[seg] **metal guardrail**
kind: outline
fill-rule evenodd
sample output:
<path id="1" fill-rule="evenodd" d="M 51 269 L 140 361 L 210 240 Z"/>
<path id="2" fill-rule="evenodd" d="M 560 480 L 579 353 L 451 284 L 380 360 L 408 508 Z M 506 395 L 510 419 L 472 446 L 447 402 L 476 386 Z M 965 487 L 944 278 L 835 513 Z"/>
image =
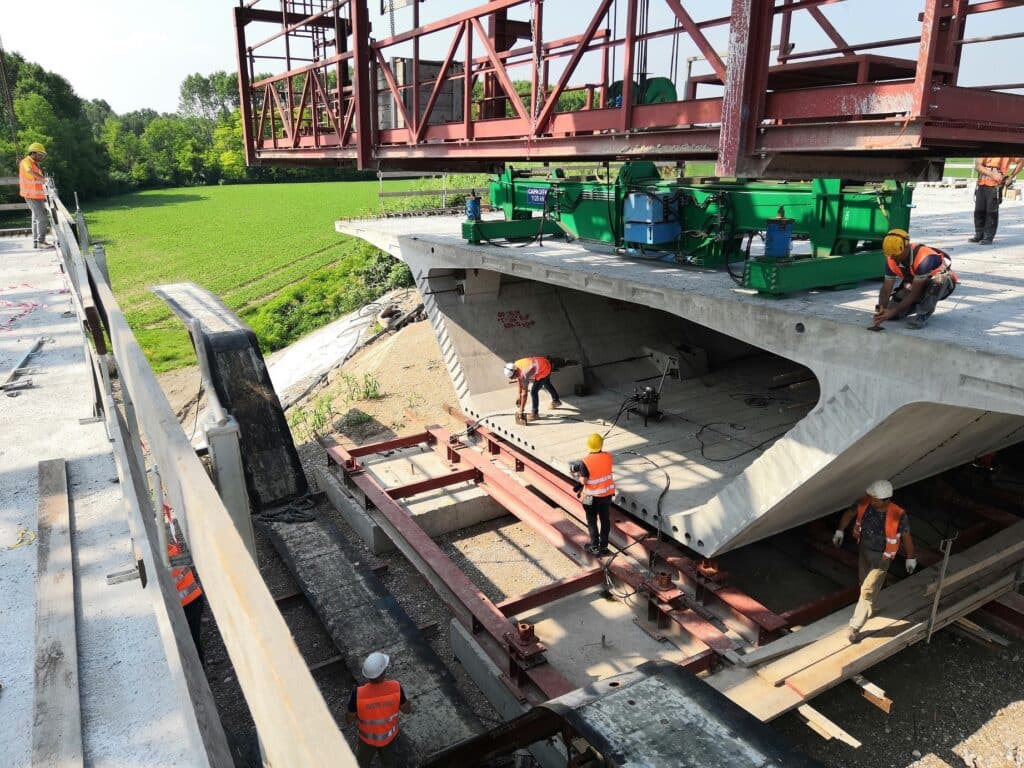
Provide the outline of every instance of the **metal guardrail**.
<path id="1" fill-rule="evenodd" d="M 179 424 L 110 287 L 100 246 L 90 249 L 81 214 L 72 215 L 49 184 L 48 205 L 65 270 L 70 278 L 74 305 L 94 345 L 85 344 L 96 379 L 96 408 L 104 414 L 125 496 L 126 511 L 143 583 L 153 602 L 172 675 L 184 700 L 192 703 L 187 710 L 191 765 L 229 768 L 233 763 L 206 678 L 197 656 L 161 546 L 162 509 L 153 509 L 142 446 L 144 437 L 150 460 L 158 466 L 168 499 L 181 523 L 187 544 L 257 729 L 266 765 L 281 768 L 288 766 L 356 766 L 355 759 L 324 701 L 274 601 L 216 489 Z M 116 403 L 110 378 L 116 370 L 123 410 Z"/>

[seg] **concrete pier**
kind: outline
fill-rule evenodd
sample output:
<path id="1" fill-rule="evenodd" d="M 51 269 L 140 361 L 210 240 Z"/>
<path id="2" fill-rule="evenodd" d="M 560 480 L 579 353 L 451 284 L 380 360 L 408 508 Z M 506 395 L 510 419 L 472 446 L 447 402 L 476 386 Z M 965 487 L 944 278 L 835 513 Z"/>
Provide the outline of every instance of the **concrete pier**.
<path id="1" fill-rule="evenodd" d="M 337 230 L 363 238 L 409 263 L 416 278 L 464 409 L 561 471 L 581 455 L 587 433 L 607 433 L 606 447 L 616 454 L 617 502 L 636 516 L 703 555 L 712 556 L 828 514 L 852 502 L 874 478 L 887 477 L 900 487 L 1024 438 L 1024 204 L 1005 203 L 996 244 L 978 247 L 965 242 L 972 232 L 970 191 L 918 190 L 911 236 L 950 252 L 961 283 L 923 331 L 893 321 L 880 333 L 867 332 L 880 283 L 870 282 L 846 291 L 815 291 L 772 300 L 740 288 L 723 272 L 627 257 L 605 248 L 554 240 L 522 247 L 471 246 L 459 237 L 459 219 L 432 217 L 338 222 Z M 574 362 L 553 377 L 566 407 L 546 412 L 548 395 L 541 393 L 541 420 L 523 428 L 513 422 L 515 392 L 502 378 L 503 361 L 534 354 L 563 357 Z M 616 413 L 635 387 L 659 386 L 667 365 L 659 422 Z"/>

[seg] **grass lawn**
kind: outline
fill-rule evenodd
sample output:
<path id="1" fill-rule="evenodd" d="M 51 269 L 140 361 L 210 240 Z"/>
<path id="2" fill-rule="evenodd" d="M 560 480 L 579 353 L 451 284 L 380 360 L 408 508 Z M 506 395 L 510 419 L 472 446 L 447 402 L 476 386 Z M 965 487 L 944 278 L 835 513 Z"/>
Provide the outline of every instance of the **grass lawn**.
<path id="1" fill-rule="evenodd" d="M 194 363 L 194 354 L 183 325 L 149 289 L 164 282 L 193 281 L 213 292 L 249 321 L 262 305 L 319 270 L 338 266 L 339 279 L 347 278 L 346 264 L 355 259 L 366 259 L 370 246 L 334 232 L 335 219 L 379 213 L 377 181 L 294 184 L 240 185 L 154 190 L 89 203 L 87 217 L 92 237 L 105 242 L 113 287 L 130 323 L 155 370 L 160 372 Z"/>

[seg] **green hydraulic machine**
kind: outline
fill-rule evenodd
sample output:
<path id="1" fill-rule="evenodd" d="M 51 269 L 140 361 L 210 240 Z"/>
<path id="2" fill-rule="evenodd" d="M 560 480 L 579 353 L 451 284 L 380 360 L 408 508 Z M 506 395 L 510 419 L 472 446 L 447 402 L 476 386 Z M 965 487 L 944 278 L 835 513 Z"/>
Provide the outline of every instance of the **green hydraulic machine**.
<path id="1" fill-rule="evenodd" d="M 887 230 L 895 227 L 908 230 L 913 187 L 893 181 L 848 186 L 838 179 L 816 179 L 806 182 L 663 178 L 653 162 L 629 162 L 622 165 L 615 179 L 592 176 L 570 177 L 559 168 L 508 168 L 490 184 L 490 205 L 504 212 L 504 220 L 482 220 L 478 197 L 467 200 L 467 219 L 463 225 L 463 237 L 471 243 L 506 241 L 526 243 L 554 236 L 611 246 L 638 258 L 661 259 L 686 265 L 727 269 L 737 283 L 771 297 L 812 289 L 850 287 L 863 280 L 881 278 L 885 266 L 880 244 Z"/>

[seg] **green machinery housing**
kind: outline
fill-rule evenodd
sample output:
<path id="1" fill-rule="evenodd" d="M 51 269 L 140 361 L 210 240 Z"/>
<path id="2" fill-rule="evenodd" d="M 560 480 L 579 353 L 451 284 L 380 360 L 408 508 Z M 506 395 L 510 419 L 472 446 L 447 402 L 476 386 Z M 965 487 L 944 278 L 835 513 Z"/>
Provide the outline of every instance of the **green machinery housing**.
<path id="1" fill-rule="evenodd" d="M 490 184 L 490 206 L 503 210 L 504 220 L 480 220 L 478 200 L 468 205 L 462 236 L 470 243 L 537 240 L 546 237 L 562 237 L 613 246 L 640 258 L 661 258 L 688 265 L 728 269 L 738 283 L 771 297 L 814 288 L 841 288 L 883 275 L 884 265 L 880 242 L 890 227 L 908 229 L 913 188 L 895 181 L 845 186 L 840 179 L 817 179 L 805 182 L 662 178 L 653 162 L 623 163 L 615 179 L 586 176 L 571 178 L 560 168 L 507 169 Z"/>

